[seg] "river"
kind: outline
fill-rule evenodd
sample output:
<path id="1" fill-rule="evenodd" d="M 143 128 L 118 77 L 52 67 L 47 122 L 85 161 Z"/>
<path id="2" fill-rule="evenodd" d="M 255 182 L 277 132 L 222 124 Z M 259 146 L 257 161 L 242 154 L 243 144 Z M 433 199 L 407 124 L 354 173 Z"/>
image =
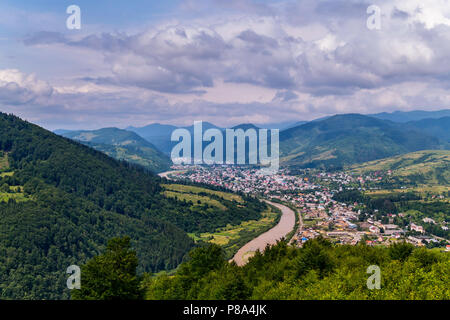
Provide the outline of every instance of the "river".
<path id="1" fill-rule="evenodd" d="M 238 266 L 245 265 L 250 257 L 259 249 L 262 253 L 268 243 L 270 245 L 276 244 L 277 241 L 284 237 L 294 229 L 295 225 L 295 212 L 291 209 L 284 205 L 264 200 L 267 203 L 276 207 L 281 210 L 282 214 L 279 222 L 276 226 L 252 240 L 243 246 L 235 255 L 232 260 L 234 260 Z M 158 174 L 160 176 L 169 179 L 168 175 L 176 173 L 181 171 L 169 171 Z"/>
<path id="2" fill-rule="evenodd" d="M 295 225 L 295 214 L 293 210 L 284 205 L 264 200 L 265 202 L 278 208 L 282 211 L 282 215 L 278 224 L 273 228 L 254 239 L 249 242 L 245 245 L 237 252 L 233 258 L 237 265 L 241 266 L 247 263 L 248 259 L 259 249 L 262 253 L 267 245 L 267 244 L 271 245 L 276 244 L 277 241 L 284 237 L 294 229 Z"/>

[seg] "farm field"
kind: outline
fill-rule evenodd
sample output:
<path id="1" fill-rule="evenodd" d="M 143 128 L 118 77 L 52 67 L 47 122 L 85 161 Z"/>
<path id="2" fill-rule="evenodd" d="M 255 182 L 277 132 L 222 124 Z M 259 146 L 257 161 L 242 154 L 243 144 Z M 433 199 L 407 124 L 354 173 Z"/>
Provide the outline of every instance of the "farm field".
<path id="1" fill-rule="evenodd" d="M 408 193 L 412 192 L 418 194 L 422 196 L 429 194 L 436 195 L 449 192 L 450 191 L 450 187 L 446 186 L 422 186 L 418 187 L 411 187 L 403 189 L 386 189 L 374 190 L 366 191 L 365 194 L 374 197 L 383 197 L 397 194 Z"/>
<path id="2" fill-rule="evenodd" d="M 220 202 L 207 196 L 202 196 L 194 194 L 177 192 L 169 191 L 164 191 L 163 194 L 168 198 L 175 198 L 181 201 L 191 201 L 193 204 L 193 206 L 206 204 L 217 208 L 222 210 L 226 210 L 227 208 Z"/>
<path id="3" fill-rule="evenodd" d="M 280 216 L 280 212 L 269 206 L 269 209 L 262 213 L 263 217 L 259 220 L 251 220 L 242 222 L 240 225 L 234 226 L 229 225 L 225 227 L 217 229 L 216 232 L 196 234 L 192 233 L 188 234 L 197 242 L 207 242 L 216 244 L 222 246 L 225 250 L 227 258 L 231 258 L 238 249 L 243 245 L 252 239 L 272 228 L 278 223 Z"/>
<path id="4" fill-rule="evenodd" d="M 194 194 L 196 195 L 201 194 L 208 194 L 217 196 L 226 200 L 232 201 L 236 201 L 240 203 L 243 203 L 243 199 L 238 195 L 232 193 L 222 192 L 194 186 L 190 186 L 175 184 L 163 184 L 162 186 L 167 190 L 181 193 Z"/>
<path id="5" fill-rule="evenodd" d="M 0 171 L 1 171 L 5 170 L 9 168 L 8 156 L 7 153 L 0 151 Z"/>
<path id="6" fill-rule="evenodd" d="M 1 178 L 8 176 L 13 176 L 14 174 L 14 172 L 10 171 L 12 172 L 4 172 L 0 173 L 0 177 L 3 177 Z"/>
<path id="7" fill-rule="evenodd" d="M 381 171 L 391 171 L 391 175 L 403 182 L 420 186 L 450 186 L 450 151 L 446 150 L 433 150 L 431 151 L 420 151 L 384 159 L 367 162 L 362 164 L 354 165 L 349 168 L 351 173 L 360 175 L 367 173 Z"/>

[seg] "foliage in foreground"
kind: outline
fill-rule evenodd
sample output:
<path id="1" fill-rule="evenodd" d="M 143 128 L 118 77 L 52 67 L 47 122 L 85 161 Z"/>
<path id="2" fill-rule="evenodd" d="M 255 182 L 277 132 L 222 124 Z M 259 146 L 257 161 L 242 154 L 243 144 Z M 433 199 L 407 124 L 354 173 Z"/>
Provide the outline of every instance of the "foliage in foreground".
<path id="1" fill-rule="evenodd" d="M 266 249 L 262 254 L 258 253 L 243 267 L 227 263 L 222 257 L 220 248 L 212 246 L 192 250 L 190 260 L 182 265 L 174 277 L 163 276 L 145 280 L 146 299 L 287 299 L 358 299 L 450 299 L 450 276 L 450 259 L 447 253 L 428 250 L 424 248 L 417 248 L 405 243 L 396 244 L 388 248 L 367 246 L 363 244 L 352 246 L 333 245 L 326 240 L 319 238 L 307 242 L 302 249 L 291 247 L 284 241 Z M 367 279 L 372 275 L 367 273 L 367 268 L 371 265 L 378 265 L 381 270 L 381 290 L 371 290 L 367 288 Z"/>
<path id="2" fill-rule="evenodd" d="M 141 293 L 146 299 L 157 300 L 171 300 L 198 299 L 213 300 L 278 299 L 286 300 L 317 299 L 399 299 L 403 300 L 422 299 L 450 299 L 449 277 L 450 261 L 448 253 L 414 247 L 405 243 L 396 244 L 390 247 L 372 247 L 361 244 L 356 246 L 342 245 L 334 245 L 320 237 L 306 242 L 303 248 L 295 248 L 282 241 L 251 258 L 248 264 L 240 268 L 234 263 L 228 263 L 221 247 L 212 244 L 192 250 L 189 255 L 189 260 L 181 265 L 173 276 L 165 275 L 153 277 L 149 274 L 144 275 L 140 283 L 136 282 L 135 273 L 130 269 L 123 275 L 115 271 L 122 269 L 114 268 L 113 277 L 130 279 L 130 295 L 111 294 L 111 289 L 97 283 L 101 280 L 103 284 L 111 282 L 111 276 L 102 276 L 95 280 L 95 270 L 107 271 L 114 265 L 122 265 L 113 259 L 120 256 L 107 253 L 100 259 L 91 260 L 83 270 L 91 280 L 82 281 L 82 286 L 89 295 L 78 295 L 74 297 L 100 299 L 107 298 L 136 299 Z M 378 265 L 381 270 L 381 290 L 367 288 L 367 279 L 372 275 L 367 273 L 367 268 L 372 265 Z"/>
<path id="3" fill-rule="evenodd" d="M 138 264 L 138 259 L 135 251 L 131 250 L 130 240 L 129 236 L 122 238 L 115 238 L 109 241 L 107 248 L 105 253 L 95 257 L 82 267 L 81 272 L 82 278 L 82 285 L 80 289 L 73 291 L 72 296 L 73 300 L 100 300 L 123 299 L 136 299 L 140 298 L 139 281 L 136 271 Z"/>

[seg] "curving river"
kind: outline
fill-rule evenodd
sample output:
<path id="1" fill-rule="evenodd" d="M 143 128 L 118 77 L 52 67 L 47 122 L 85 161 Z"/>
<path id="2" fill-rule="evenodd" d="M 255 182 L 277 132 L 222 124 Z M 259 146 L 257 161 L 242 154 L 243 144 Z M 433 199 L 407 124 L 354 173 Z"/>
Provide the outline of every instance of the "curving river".
<path id="1" fill-rule="evenodd" d="M 292 231 L 295 226 L 295 214 L 293 210 L 284 205 L 264 200 L 265 202 L 278 208 L 282 211 L 282 215 L 280 220 L 278 224 L 273 228 L 266 232 L 249 242 L 240 249 L 235 255 L 232 260 L 234 260 L 239 267 L 247 263 L 248 259 L 258 250 L 263 252 L 267 244 L 272 245 Z"/>
<path id="2" fill-rule="evenodd" d="M 267 203 L 276 207 L 282 211 L 282 215 L 279 222 L 276 226 L 247 243 L 236 253 L 232 260 L 234 260 L 238 266 L 245 265 L 250 257 L 259 249 L 262 253 L 267 245 L 267 244 L 272 245 L 285 236 L 295 228 L 295 214 L 293 210 L 284 205 L 264 200 Z M 167 176 L 181 171 L 169 171 L 158 174 L 160 177 L 171 179 Z"/>

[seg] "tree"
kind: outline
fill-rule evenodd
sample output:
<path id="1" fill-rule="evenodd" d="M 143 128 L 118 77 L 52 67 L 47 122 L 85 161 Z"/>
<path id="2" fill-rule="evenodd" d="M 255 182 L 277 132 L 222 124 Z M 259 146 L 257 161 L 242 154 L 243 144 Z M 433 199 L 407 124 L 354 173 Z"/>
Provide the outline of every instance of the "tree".
<path id="1" fill-rule="evenodd" d="M 400 243 L 395 243 L 389 247 L 389 254 L 392 259 L 395 260 L 405 261 L 411 254 L 413 252 L 414 246 L 408 243 L 404 242 Z"/>
<path id="2" fill-rule="evenodd" d="M 213 244 L 209 244 L 205 246 L 197 248 L 193 250 L 189 253 L 189 261 L 181 266 L 179 271 L 181 275 L 187 276 L 192 279 L 198 279 L 202 277 L 212 271 L 220 269 L 226 265 L 226 261 L 224 257 L 224 253 L 221 247 L 217 245 Z"/>
<path id="3" fill-rule="evenodd" d="M 138 265 L 138 260 L 135 251 L 131 249 L 130 241 L 129 237 L 111 239 L 108 243 L 106 251 L 104 254 L 97 256 L 92 259 L 85 265 L 81 269 L 81 289 L 77 290 L 73 290 L 72 297 L 75 300 L 103 300 L 126 299 L 135 300 L 141 298 L 141 293 L 139 287 L 139 280 L 136 274 L 136 269 Z"/>
<path id="4" fill-rule="evenodd" d="M 322 278 L 334 269 L 335 263 L 329 251 L 331 247 L 331 243 L 323 238 L 318 236 L 318 238 L 307 241 L 302 249 L 300 249 L 300 255 L 296 261 L 297 277 L 301 277 L 307 273 L 311 270 L 317 270 L 320 277 Z"/>

